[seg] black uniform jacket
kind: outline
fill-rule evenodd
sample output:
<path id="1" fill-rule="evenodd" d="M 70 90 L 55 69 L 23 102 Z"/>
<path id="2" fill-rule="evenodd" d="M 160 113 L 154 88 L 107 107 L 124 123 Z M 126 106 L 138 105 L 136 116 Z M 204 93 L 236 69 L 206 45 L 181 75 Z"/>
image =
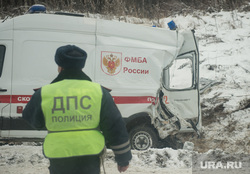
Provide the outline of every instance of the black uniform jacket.
<path id="1" fill-rule="evenodd" d="M 128 134 L 126 129 L 125 124 L 119 111 L 113 100 L 112 96 L 110 95 L 109 91 L 102 87 L 102 92 L 103 92 L 101 109 L 100 116 L 100 129 L 104 135 L 105 139 L 109 144 L 115 155 L 115 159 L 119 166 L 124 166 L 128 165 L 132 157 L 130 149 Z M 41 106 L 41 89 L 38 89 L 33 95 L 30 101 L 26 106 L 23 112 L 23 118 L 34 128 L 40 130 L 45 128 L 45 122 L 44 117 Z M 51 82 L 54 83 L 66 79 L 70 79 L 85 80 L 92 81 L 85 73 L 80 70 L 64 70 Z"/>

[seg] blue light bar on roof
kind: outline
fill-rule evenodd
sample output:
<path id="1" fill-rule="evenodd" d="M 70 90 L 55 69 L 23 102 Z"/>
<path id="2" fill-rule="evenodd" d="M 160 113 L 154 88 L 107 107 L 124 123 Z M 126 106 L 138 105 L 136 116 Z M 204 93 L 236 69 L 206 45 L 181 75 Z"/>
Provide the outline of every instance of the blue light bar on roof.
<path id="1" fill-rule="evenodd" d="M 172 30 L 176 30 L 177 28 L 177 27 L 174 21 L 173 20 L 169 22 L 168 25 L 171 31 Z"/>
<path id="2" fill-rule="evenodd" d="M 31 6 L 28 11 L 30 13 L 45 13 L 46 11 L 46 7 L 43 5 L 38 4 Z"/>

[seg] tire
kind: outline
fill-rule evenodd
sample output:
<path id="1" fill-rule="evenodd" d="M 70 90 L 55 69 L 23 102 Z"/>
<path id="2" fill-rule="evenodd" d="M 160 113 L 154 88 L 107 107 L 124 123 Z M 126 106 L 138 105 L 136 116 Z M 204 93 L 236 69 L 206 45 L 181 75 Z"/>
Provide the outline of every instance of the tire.
<path id="1" fill-rule="evenodd" d="M 158 144 L 158 137 L 156 132 L 153 128 L 148 125 L 139 125 L 134 128 L 129 132 L 130 140 L 131 145 L 132 149 L 139 150 L 146 150 L 150 148 L 156 148 Z"/>

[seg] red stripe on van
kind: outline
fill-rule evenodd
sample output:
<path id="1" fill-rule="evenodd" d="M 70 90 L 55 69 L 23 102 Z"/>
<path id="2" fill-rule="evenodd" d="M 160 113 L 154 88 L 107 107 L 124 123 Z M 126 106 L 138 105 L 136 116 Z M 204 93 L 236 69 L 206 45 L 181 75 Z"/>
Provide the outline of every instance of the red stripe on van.
<path id="1" fill-rule="evenodd" d="M 28 103 L 30 100 L 32 96 L 33 95 L 0 95 L 0 103 Z"/>
<path id="2" fill-rule="evenodd" d="M 114 102 L 117 104 L 142 104 L 151 103 L 155 101 L 155 97 L 149 96 L 113 96 Z"/>
<path id="3" fill-rule="evenodd" d="M 149 96 L 113 96 L 114 102 L 117 104 L 148 104 L 153 103 L 155 101 L 155 97 Z M 28 103 L 30 100 L 32 96 L 33 95 L 11 95 L 13 96 L 7 95 L 0 95 L 0 103 Z"/>
<path id="4" fill-rule="evenodd" d="M 12 98 L 11 103 L 28 103 L 30 100 L 32 96 L 33 95 L 12 95 Z"/>
<path id="5" fill-rule="evenodd" d="M 10 103 L 11 99 L 10 101 L 10 95 L 0 95 L 0 103 Z"/>

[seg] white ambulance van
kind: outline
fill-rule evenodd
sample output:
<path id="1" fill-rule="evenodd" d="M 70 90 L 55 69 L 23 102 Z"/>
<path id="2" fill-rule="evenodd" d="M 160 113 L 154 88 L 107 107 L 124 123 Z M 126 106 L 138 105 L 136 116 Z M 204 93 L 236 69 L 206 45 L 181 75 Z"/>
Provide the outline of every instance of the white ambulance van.
<path id="1" fill-rule="evenodd" d="M 54 57 L 56 49 L 61 46 L 70 44 L 75 45 L 85 50 L 88 55 L 84 71 L 92 80 L 111 90 L 113 98 L 124 118 L 130 137 L 131 144 L 134 149 L 144 150 L 150 147 L 158 147 L 161 141 L 180 132 L 197 131 L 201 128 L 201 118 L 199 88 L 199 54 L 195 37 L 192 31 L 181 32 L 158 28 L 125 23 L 121 22 L 87 18 L 79 15 L 32 13 L 8 19 L 0 24 L 0 139 L 23 138 L 44 138 L 47 133 L 47 130 L 35 131 L 22 118 L 22 112 L 25 106 L 29 101 L 35 89 L 50 83 L 58 74 Z"/>

